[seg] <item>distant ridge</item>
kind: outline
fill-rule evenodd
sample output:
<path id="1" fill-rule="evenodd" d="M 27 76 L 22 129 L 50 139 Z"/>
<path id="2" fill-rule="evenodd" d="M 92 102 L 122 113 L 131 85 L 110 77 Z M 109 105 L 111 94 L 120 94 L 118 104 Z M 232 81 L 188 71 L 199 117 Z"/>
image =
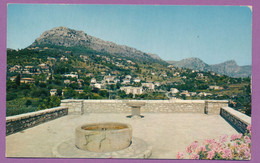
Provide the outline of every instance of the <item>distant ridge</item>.
<path id="1" fill-rule="evenodd" d="M 105 52 L 110 54 L 116 57 L 123 57 L 127 59 L 130 59 L 134 61 L 145 62 L 157 62 L 164 65 L 171 64 L 177 67 L 187 68 L 196 70 L 205 71 L 213 71 L 217 73 L 224 74 L 233 77 L 246 77 L 251 76 L 251 65 L 245 66 L 238 66 L 236 62 L 233 60 L 218 64 L 210 65 L 207 64 L 198 58 L 190 58 L 184 59 L 180 61 L 165 61 L 161 59 L 158 55 L 143 52 L 134 48 L 123 45 L 119 45 L 109 41 L 105 41 L 101 39 L 91 36 L 86 33 L 82 31 L 79 31 L 65 27 L 57 27 L 43 32 L 41 36 L 34 41 L 28 48 L 33 48 L 38 47 L 42 48 L 46 46 L 57 46 L 54 48 L 65 47 L 76 47 L 80 49 L 89 49 L 102 54 Z"/>
<path id="2" fill-rule="evenodd" d="M 233 77 L 246 77 L 251 76 L 251 67 L 250 65 L 244 66 L 238 66 L 236 62 L 234 60 L 230 60 L 222 63 L 210 65 L 207 64 L 200 59 L 198 58 L 189 58 L 179 61 L 167 61 L 168 63 L 173 65 L 177 67 L 195 69 L 193 70 L 208 71 L 212 71 L 218 73 L 227 75 Z"/>
<path id="3" fill-rule="evenodd" d="M 131 58 L 139 60 L 139 59 L 144 60 L 151 60 L 151 59 L 156 61 L 165 62 L 160 57 L 155 54 L 153 54 L 145 53 L 139 50 L 123 45 L 118 45 L 112 42 L 103 40 L 89 35 L 83 32 L 84 31 L 79 31 L 65 27 L 57 27 L 50 30 L 43 32 L 43 34 L 32 43 L 33 44 L 28 47 L 36 47 L 39 45 L 48 45 L 48 44 L 52 45 L 70 47 L 74 47 L 89 48 L 99 52 L 106 52 L 112 54 L 119 55 L 123 57 Z"/>

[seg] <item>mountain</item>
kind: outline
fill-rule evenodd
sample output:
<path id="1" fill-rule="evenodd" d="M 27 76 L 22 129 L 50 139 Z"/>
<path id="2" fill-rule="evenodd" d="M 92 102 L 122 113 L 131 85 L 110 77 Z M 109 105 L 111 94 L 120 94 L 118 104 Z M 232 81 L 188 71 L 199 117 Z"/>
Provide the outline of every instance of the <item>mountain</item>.
<path id="1" fill-rule="evenodd" d="M 98 52 L 104 52 L 115 55 L 115 56 L 120 55 L 120 57 L 125 57 L 130 59 L 139 60 L 161 62 L 167 63 L 164 61 L 158 56 L 154 54 L 148 54 L 134 48 L 129 47 L 124 45 L 118 45 L 112 42 L 106 41 L 103 40 L 89 35 L 81 31 L 74 30 L 66 27 L 58 27 L 44 32 L 40 37 L 35 40 L 33 44 L 28 47 L 28 48 L 37 47 L 40 45 L 53 45 L 67 47 L 77 47 L 89 49 L 94 50 Z"/>
<path id="2" fill-rule="evenodd" d="M 177 67 L 187 68 L 197 70 L 204 71 L 209 69 L 209 65 L 205 63 L 201 60 L 198 58 L 186 58 L 188 59 L 184 59 L 180 61 L 168 61 L 168 63 L 173 65 Z"/>
<path id="3" fill-rule="evenodd" d="M 233 60 L 229 60 L 231 61 L 227 61 L 223 63 L 211 65 L 210 68 L 211 66 L 211 71 L 217 72 L 221 74 L 225 74 L 232 77 L 246 77 L 251 76 L 251 66 L 247 65 L 248 66 L 238 66 L 236 62 Z"/>
<path id="4" fill-rule="evenodd" d="M 218 73 L 227 75 L 233 77 L 246 77 L 251 75 L 251 66 L 238 66 L 235 61 L 229 61 L 222 63 L 213 65 L 209 65 L 204 62 L 198 58 L 190 58 L 184 59 L 180 61 L 165 61 L 155 54 L 146 53 L 141 51 L 134 48 L 123 45 L 119 45 L 109 41 L 105 41 L 101 39 L 89 35 L 82 31 L 79 31 L 65 27 L 57 27 L 50 30 L 43 32 L 41 36 L 34 41 L 28 48 L 37 48 L 42 49 L 50 47 L 63 53 L 67 51 L 71 51 L 78 54 L 90 54 L 109 55 L 118 58 L 118 57 L 128 59 L 139 62 L 150 62 L 159 63 L 164 65 L 171 64 L 177 67 L 189 68 L 191 69 L 203 71 L 213 71 Z"/>
<path id="5" fill-rule="evenodd" d="M 218 73 L 227 75 L 233 77 L 246 77 L 251 76 L 251 67 L 250 65 L 246 66 L 238 66 L 236 62 L 233 60 L 228 61 L 218 64 L 209 65 L 204 62 L 198 58 L 188 58 L 180 61 L 167 61 L 168 63 L 173 65 L 177 67 L 188 68 L 196 70 L 205 71 L 212 71 Z"/>

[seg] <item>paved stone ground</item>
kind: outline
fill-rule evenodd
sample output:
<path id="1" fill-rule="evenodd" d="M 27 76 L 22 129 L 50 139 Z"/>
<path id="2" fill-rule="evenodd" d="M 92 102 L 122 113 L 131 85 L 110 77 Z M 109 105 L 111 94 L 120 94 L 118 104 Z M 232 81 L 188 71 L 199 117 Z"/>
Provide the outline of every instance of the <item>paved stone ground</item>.
<path id="1" fill-rule="evenodd" d="M 179 114 L 181 113 L 144 113 L 145 118 L 139 119 L 134 119 L 126 118 L 127 114 L 121 114 L 111 113 L 107 114 L 101 113 L 103 114 L 88 114 L 80 116 L 78 115 L 70 115 L 56 119 L 23 131 L 6 137 L 6 157 L 53 157 L 52 150 L 53 147 L 58 144 L 74 137 L 75 128 L 80 125 L 87 123 L 108 122 L 120 122 L 132 125 L 133 131 L 133 136 L 145 140 L 148 144 L 152 146 L 152 154 L 151 158 L 166 159 L 174 159 L 178 151 L 185 151 L 185 148 L 195 140 L 202 141 L 206 139 L 217 138 L 222 135 L 226 134 L 230 135 L 238 132 L 226 122 L 221 116 L 217 115 L 193 114 L 185 113 Z"/>

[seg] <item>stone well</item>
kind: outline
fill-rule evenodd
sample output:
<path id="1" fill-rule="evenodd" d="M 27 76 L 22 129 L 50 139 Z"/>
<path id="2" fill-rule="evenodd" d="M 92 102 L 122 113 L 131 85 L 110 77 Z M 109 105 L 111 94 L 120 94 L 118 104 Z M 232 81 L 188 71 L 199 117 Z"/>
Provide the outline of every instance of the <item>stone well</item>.
<path id="1" fill-rule="evenodd" d="M 92 152 L 108 152 L 121 150 L 126 148 L 130 146 L 132 141 L 132 128 L 131 126 L 127 124 L 111 122 L 106 122 L 108 123 L 100 123 L 86 124 L 78 126 L 75 131 L 75 146 L 82 150 L 86 150 Z"/>

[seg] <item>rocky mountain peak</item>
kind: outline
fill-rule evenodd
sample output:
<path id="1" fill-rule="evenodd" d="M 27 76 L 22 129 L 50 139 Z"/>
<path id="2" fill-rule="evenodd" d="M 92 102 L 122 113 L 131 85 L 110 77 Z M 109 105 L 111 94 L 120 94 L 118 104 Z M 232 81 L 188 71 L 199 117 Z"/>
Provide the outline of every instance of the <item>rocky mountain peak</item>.
<path id="1" fill-rule="evenodd" d="M 81 45 L 88 40 L 87 34 L 86 34 L 82 31 L 78 31 L 65 27 L 57 27 L 50 30 L 46 31 L 38 38 L 35 41 L 32 45 L 33 46 L 37 44 L 52 44 L 62 46 L 74 46 Z"/>
<path id="2" fill-rule="evenodd" d="M 238 66 L 235 60 L 229 60 L 225 62 L 224 63 L 224 64 L 229 65 L 234 65 Z"/>
<path id="3" fill-rule="evenodd" d="M 198 70 L 202 70 L 200 71 L 207 69 L 208 67 L 209 66 L 200 59 L 195 57 L 191 57 L 193 58 L 187 58 L 180 61 L 168 61 L 168 63 L 172 64 L 177 67 L 188 68 Z"/>
<path id="4" fill-rule="evenodd" d="M 28 47 L 35 47 L 39 45 L 52 45 L 70 47 L 78 47 L 90 49 L 94 50 L 98 52 L 106 52 L 115 55 L 119 55 L 123 57 L 131 58 L 141 60 L 153 60 L 163 62 L 157 55 L 145 53 L 141 51 L 134 48 L 123 45 L 118 45 L 114 43 L 109 41 L 105 41 L 101 39 L 88 35 L 82 31 L 78 31 L 65 27 L 60 26 L 62 27 L 57 27 L 50 30 L 46 31 L 38 38 L 37 38 L 33 44 Z"/>

